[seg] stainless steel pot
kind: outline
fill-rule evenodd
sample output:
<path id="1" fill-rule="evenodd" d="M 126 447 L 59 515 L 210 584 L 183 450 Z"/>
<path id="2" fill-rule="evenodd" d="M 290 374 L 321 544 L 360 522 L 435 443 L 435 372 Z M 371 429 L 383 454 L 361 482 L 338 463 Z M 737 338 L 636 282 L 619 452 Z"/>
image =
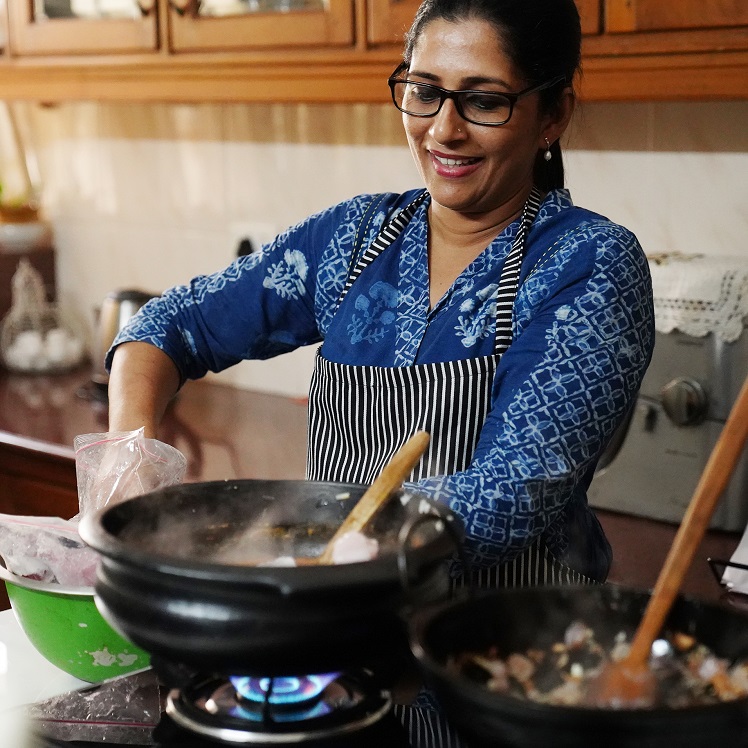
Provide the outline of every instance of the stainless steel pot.
<path id="1" fill-rule="evenodd" d="M 148 301 L 157 295 L 136 289 L 123 289 L 110 292 L 104 300 L 99 311 L 94 337 L 94 342 L 92 355 L 93 363 L 92 381 L 104 390 L 108 383 L 108 374 L 104 365 L 105 356 L 116 336 L 128 320 Z"/>

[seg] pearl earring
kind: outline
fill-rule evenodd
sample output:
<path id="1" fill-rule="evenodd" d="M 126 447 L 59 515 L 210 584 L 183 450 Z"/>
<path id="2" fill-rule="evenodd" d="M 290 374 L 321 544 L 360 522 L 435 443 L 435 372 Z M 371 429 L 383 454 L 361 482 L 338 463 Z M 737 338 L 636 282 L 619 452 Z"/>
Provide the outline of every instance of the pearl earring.
<path id="1" fill-rule="evenodd" d="M 549 138 L 545 138 L 546 148 L 546 150 L 543 157 L 546 162 L 549 162 L 552 158 L 552 154 L 550 150 L 551 145 L 548 139 Z"/>

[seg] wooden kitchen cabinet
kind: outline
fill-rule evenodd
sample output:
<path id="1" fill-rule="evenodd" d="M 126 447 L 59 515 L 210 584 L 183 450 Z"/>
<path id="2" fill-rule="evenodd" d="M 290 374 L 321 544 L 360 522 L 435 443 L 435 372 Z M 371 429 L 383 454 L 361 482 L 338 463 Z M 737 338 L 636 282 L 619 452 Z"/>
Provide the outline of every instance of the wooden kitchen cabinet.
<path id="1" fill-rule="evenodd" d="M 266 48 L 317 47 L 350 47 L 354 42 L 353 0 L 263 0 L 238 0 L 232 3 L 233 7 L 224 10 L 225 1 L 215 2 L 218 12 L 211 12 L 210 6 L 195 0 L 172 0 L 169 15 L 169 47 L 174 52 L 246 50 Z"/>
<path id="2" fill-rule="evenodd" d="M 709 2 L 705 0 L 677 0 L 677 2 L 665 2 L 661 0 L 606 0 L 605 15 L 605 31 L 611 33 L 662 31 L 670 31 L 678 29 L 699 29 L 739 27 L 748 25 L 748 4 L 743 0 L 721 0 L 717 2 Z"/>
<path id="3" fill-rule="evenodd" d="M 582 93 L 592 100 L 696 100 L 748 98 L 748 4 L 743 0 L 721 0 L 714 2 L 699 0 L 602 0 L 602 34 L 586 37 L 583 44 L 584 75 L 588 84 Z"/>
<path id="4" fill-rule="evenodd" d="M 745 53 L 748 48 L 748 3 L 744 0 L 720 0 L 714 3 L 698 0 L 604 0 L 603 16 L 604 20 L 604 32 L 599 39 L 592 41 L 590 50 L 611 55 L 678 54 L 719 53 L 727 56 L 732 52 Z"/>
<path id="5" fill-rule="evenodd" d="M 386 79 L 400 58 L 403 36 L 411 21 L 419 0 L 0 0 L 0 12 L 6 2 L 9 42 L 5 51 L 0 50 L 0 99 L 132 101 L 147 102 L 314 102 L 387 103 Z M 748 3 L 744 0 L 577 0 L 583 24 L 583 72 L 578 89 L 583 100 L 594 101 L 748 99 Z M 52 3 L 83 7 L 87 4 L 113 3 L 124 8 L 125 17 L 62 17 L 38 12 Z"/>
<path id="6" fill-rule="evenodd" d="M 10 0 L 11 53 L 21 57 L 58 55 L 104 55 L 141 52 L 244 51 L 253 49 L 349 45 L 353 43 L 353 0 L 191 0 L 98 0 L 95 4 L 89 0 L 36 0 L 32 2 Z"/>
<path id="7" fill-rule="evenodd" d="M 158 45 L 155 0 L 140 0 L 142 6 L 135 0 L 122 0 L 116 4 L 117 13 L 98 12 L 94 3 L 84 3 L 78 0 L 28 0 L 19 2 L 8 0 L 10 53 L 22 57 L 34 57 L 60 54 L 97 55 L 131 52 L 155 51 Z"/>
<path id="8" fill-rule="evenodd" d="M 412 21 L 419 4 L 419 0 L 370 0 L 367 7 L 367 39 L 371 44 L 394 43 L 401 43 Z M 600 0 L 575 0 L 579 10 L 583 34 L 597 34 L 601 29 L 601 13 Z"/>
<path id="9" fill-rule="evenodd" d="M 31 440 L 18 439 L 13 443 L 6 439 L 0 442 L 0 513 L 36 516 L 57 516 L 68 519 L 78 513 L 78 499 L 74 456 L 71 450 L 55 449 L 46 445 L 35 446 Z"/>

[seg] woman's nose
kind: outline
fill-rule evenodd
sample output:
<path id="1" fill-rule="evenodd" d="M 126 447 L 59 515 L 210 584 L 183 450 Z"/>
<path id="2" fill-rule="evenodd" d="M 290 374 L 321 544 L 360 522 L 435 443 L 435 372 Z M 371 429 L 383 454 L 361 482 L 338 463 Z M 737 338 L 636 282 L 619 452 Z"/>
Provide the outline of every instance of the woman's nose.
<path id="1" fill-rule="evenodd" d="M 456 139 L 465 139 L 467 130 L 467 123 L 458 112 L 454 100 L 448 99 L 444 101 L 440 111 L 433 117 L 431 128 L 431 135 L 436 140 L 443 143 L 452 141 Z"/>

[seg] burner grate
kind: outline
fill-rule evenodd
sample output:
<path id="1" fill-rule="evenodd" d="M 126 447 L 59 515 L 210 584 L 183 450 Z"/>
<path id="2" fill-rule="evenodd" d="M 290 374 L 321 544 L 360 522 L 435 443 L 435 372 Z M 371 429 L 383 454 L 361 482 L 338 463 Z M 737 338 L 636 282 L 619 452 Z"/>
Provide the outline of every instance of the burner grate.
<path id="1" fill-rule="evenodd" d="M 279 745 L 319 741 L 355 733 L 375 724 L 389 712 L 391 705 L 389 694 L 377 687 L 372 676 L 366 672 L 325 676 L 275 679 L 282 682 L 280 691 L 273 690 L 267 699 L 271 679 L 228 679 L 217 677 L 197 678 L 181 688 L 172 690 L 167 697 L 166 712 L 173 722 L 186 731 L 223 743 L 253 745 Z M 285 698 L 294 686 L 318 689 L 318 693 L 309 698 L 297 701 Z M 244 688 L 240 696 L 233 684 L 238 682 Z"/>

